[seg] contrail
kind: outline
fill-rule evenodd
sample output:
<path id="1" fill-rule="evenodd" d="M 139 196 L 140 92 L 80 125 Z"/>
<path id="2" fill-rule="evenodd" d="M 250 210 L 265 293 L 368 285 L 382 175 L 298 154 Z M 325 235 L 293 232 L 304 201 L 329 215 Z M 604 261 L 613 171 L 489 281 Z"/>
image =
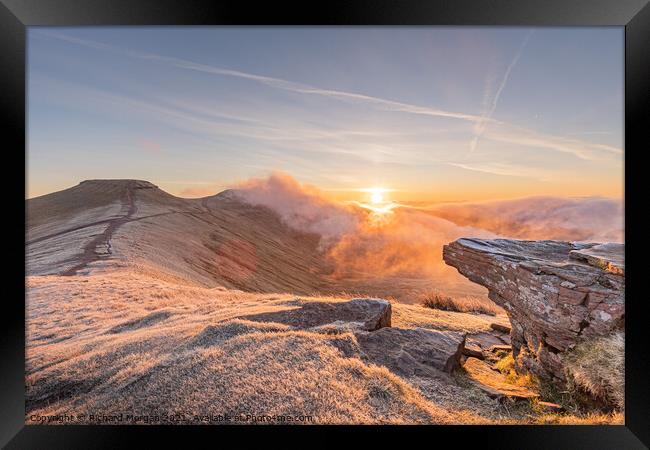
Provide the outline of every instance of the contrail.
<path id="1" fill-rule="evenodd" d="M 526 35 L 522 43 L 518 49 L 514 57 L 508 66 L 493 99 L 491 105 L 486 114 L 482 116 L 476 127 L 476 133 L 470 144 L 470 150 L 469 154 L 472 154 L 476 147 L 480 138 L 484 132 L 488 122 L 492 121 L 492 116 L 496 109 L 500 96 L 506 85 L 510 76 L 510 74 L 516 65 L 522 54 L 534 30 L 530 30 Z"/>

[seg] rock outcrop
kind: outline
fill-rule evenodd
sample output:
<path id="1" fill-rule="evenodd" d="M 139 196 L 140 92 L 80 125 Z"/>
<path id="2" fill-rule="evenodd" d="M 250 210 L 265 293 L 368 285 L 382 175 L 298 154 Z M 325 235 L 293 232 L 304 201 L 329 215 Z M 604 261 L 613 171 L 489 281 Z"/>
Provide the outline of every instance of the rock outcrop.
<path id="1" fill-rule="evenodd" d="M 443 247 L 443 260 L 469 279 L 488 288 L 489 298 L 506 310 L 512 324 L 511 341 L 517 370 L 529 371 L 551 381 L 565 381 L 562 353 L 574 347 L 578 340 L 607 334 L 624 326 L 624 244 L 575 243 L 556 241 L 522 241 L 503 239 L 488 240 L 478 239 L 460 239 Z"/>
<path id="2" fill-rule="evenodd" d="M 463 366 L 467 374 L 469 382 L 492 398 L 502 400 L 506 398 L 517 400 L 537 398 L 540 395 L 526 387 L 507 382 L 506 376 L 495 370 L 487 363 L 479 359 L 472 357 L 468 357 Z"/>
<path id="3" fill-rule="evenodd" d="M 421 328 L 410 329 L 392 328 L 383 328 L 371 333 L 358 333 L 356 337 L 360 347 L 368 361 L 386 367 L 390 370 L 404 376 L 437 376 L 436 371 L 444 373 L 450 373 L 460 367 L 460 360 L 463 353 L 465 342 L 465 334 L 458 332 L 451 332 L 425 329 Z"/>
<path id="4" fill-rule="evenodd" d="M 319 327 L 330 324 L 336 326 L 342 326 L 346 324 L 364 331 L 372 331 L 391 326 L 391 319 L 392 309 L 389 301 L 375 298 L 360 298 L 344 302 L 320 302 L 296 300 L 289 305 L 299 307 L 280 311 L 260 314 L 244 317 L 248 320 L 281 323 L 299 329 Z"/>
<path id="5" fill-rule="evenodd" d="M 418 328 L 391 328 L 391 304 L 386 300 L 374 298 L 361 298 L 343 302 L 295 300 L 287 303 L 292 308 L 284 310 L 245 316 L 246 321 L 279 324 L 295 329 L 306 330 L 335 335 L 350 332 L 355 336 L 361 358 L 369 363 L 386 367 L 391 371 L 407 378 L 412 376 L 439 377 L 452 372 L 460 367 L 462 355 L 475 349 L 474 357 L 482 354 L 480 343 L 473 341 L 474 349 L 465 350 L 466 333 Z M 346 355 L 354 352 L 339 348 Z"/>

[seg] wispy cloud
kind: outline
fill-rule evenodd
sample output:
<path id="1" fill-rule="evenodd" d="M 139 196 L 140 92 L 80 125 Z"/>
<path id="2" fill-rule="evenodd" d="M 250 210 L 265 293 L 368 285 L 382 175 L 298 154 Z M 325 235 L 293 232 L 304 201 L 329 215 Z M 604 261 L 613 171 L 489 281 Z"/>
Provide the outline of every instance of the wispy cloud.
<path id="1" fill-rule="evenodd" d="M 540 181 L 548 181 L 548 177 L 553 174 L 546 171 L 542 171 L 538 169 L 504 162 L 492 162 L 464 163 L 450 162 L 448 165 L 472 171 L 502 176 L 517 177 L 533 179 Z"/>
<path id="2" fill-rule="evenodd" d="M 611 135 L 614 133 L 611 131 L 581 131 L 583 132 L 577 132 L 569 133 L 567 134 L 573 136 L 590 135 Z"/>
<path id="3" fill-rule="evenodd" d="M 559 152 L 571 154 L 581 159 L 593 161 L 602 160 L 609 155 L 615 155 L 619 156 L 624 153 L 620 148 L 603 144 L 590 143 L 579 140 L 550 135 L 523 128 L 510 125 L 506 127 L 498 126 L 488 128 L 484 132 L 485 138 L 495 141 L 532 147 L 545 148 Z"/>
<path id="4" fill-rule="evenodd" d="M 584 160 L 597 160 L 603 158 L 603 153 L 621 155 L 622 149 L 614 147 L 539 133 L 496 120 L 492 117 L 511 74 L 525 49 L 532 32 L 527 34 L 513 59 L 507 68 L 492 101 L 483 115 L 479 115 L 450 111 L 351 92 L 319 88 L 307 84 L 194 62 L 178 58 L 124 49 L 103 43 L 82 39 L 56 32 L 38 31 L 33 33 L 100 50 L 108 51 L 126 56 L 167 64 L 178 68 L 216 75 L 249 80 L 277 89 L 300 94 L 321 96 L 347 102 L 361 103 L 373 106 L 379 110 L 440 118 L 457 119 L 475 124 L 475 134 L 471 142 L 470 153 L 477 147 L 479 137 L 499 142 L 506 142 L 526 147 L 540 148 L 567 153 Z M 267 129 L 258 129 L 257 134 L 250 125 L 246 130 L 238 131 L 215 127 L 215 124 L 194 115 L 188 118 L 183 110 L 158 107 L 158 111 L 168 116 L 183 117 L 189 121 L 215 132 L 241 133 L 247 137 L 256 136 L 269 140 L 275 135 Z M 239 117 L 230 117 L 235 120 L 241 119 L 243 124 L 256 125 L 254 121 Z M 286 132 L 281 134 L 280 140 L 290 140 Z M 323 137 L 322 132 L 316 132 L 310 137 L 317 139 L 319 134 Z M 310 139 L 308 133 L 300 138 Z M 341 149 L 344 153 L 350 150 Z M 325 134 L 326 138 L 332 137 Z"/>
<path id="5" fill-rule="evenodd" d="M 459 119 L 475 122 L 481 120 L 480 116 L 415 105 L 367 95 L 337 90 L 324 89 L 306 84 L 246 72 L 193 62 L 179 58 L 165 56 L 123 49 L 103 43 L 72 37 L 61 33 L 40 31 L 37 33 L 50 37 L 96 49 L 110 51 L 132 57 L 167 63 L 175 67 L 223 76 L 235 77 L 261 83 L 271 87 L 297 93 L 324 96 L 343 100 L 373 103 L 386 110 L 421 115 Z"/>

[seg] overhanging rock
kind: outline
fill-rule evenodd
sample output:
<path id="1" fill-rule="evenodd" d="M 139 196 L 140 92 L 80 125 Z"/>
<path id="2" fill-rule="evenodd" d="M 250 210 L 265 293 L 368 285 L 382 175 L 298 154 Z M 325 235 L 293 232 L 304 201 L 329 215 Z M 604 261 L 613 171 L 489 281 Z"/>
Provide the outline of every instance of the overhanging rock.
<path id="1" fill-rule="evenodd" d="M 558 241 L 523 241 L 504 239 L 487 240 L 462 238 L 443 247 L 443 260 L 469 279 L 488 288 L 490 298 L 505 309 L 512 323 L 511 335 L 513 352 L 518 369 L 525 369 L 545 378 L 564 380 L 562 353 L 572 348 L 578 340 L 607 334 L 624 325 L 624 244 L 575 243 Z"/>

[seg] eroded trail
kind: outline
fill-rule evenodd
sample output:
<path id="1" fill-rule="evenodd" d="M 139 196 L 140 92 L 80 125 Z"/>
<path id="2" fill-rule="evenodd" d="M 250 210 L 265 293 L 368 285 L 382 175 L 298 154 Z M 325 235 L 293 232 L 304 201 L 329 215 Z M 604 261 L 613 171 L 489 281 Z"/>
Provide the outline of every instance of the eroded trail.
<path id="1" fill-rule="evenodd" d="M 92 263 L 99 260 L 107 257 L 112 254 L 110 241 L 115 231 L 124 224 L 130 221 L 132 217 L 137 211 L 137 206 L 135 202 L 134 188 L 135 183 L 131 181 L 126 187 L 122 200 L 123 204 L 123 208 L 128 208 L 126 214 L 122 216 L 108 221 L 108 226 L 102 233 L 98 235 L 85 245 L 82 253 L 77 264 L 62 273 L 63 276 L 72 276 Z"/>
<path id="2" fill-rule="evenodd" d="M 26 242 L 25 245 L 27 246 L 38 243 L 43 241 L 70 233 L 88 228 L 106 223 L 109 223 L 122 217 L 110 219 L 105 219 L 81 225 L 68 229 L 56 232 L 48 235 L 42 236 Z M 158 217 L 173 214 L 183 213 L 185 212 L 172 211 L 168 212 L 160 213 L 128 219 L 123 223 L 138 221 L 155 217 Z"/>

